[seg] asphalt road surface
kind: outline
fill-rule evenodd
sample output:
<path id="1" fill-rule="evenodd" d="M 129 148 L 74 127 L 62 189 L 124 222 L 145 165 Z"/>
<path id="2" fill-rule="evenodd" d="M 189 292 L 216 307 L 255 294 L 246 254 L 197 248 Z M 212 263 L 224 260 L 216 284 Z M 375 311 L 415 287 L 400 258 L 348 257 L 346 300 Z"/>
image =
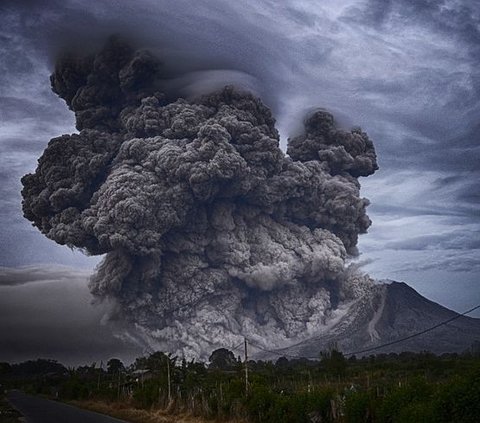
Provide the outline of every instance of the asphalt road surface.
<path id="1" fill-rule="evenodd" d="M 93 412 L 88 411 L 58 402 L 25 394 L 20 391 L 12 391 L 7 394 L 7 398 L 11 405 L 22 413 L 27 423 L 126 423 L 125 421 L 117 419 Z"/>

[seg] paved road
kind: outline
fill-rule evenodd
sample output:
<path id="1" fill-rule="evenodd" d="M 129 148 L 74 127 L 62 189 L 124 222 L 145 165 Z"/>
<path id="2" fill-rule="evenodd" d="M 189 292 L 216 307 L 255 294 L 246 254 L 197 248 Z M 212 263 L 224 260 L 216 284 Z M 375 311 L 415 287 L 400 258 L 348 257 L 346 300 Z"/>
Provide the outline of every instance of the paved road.
<path id="1" fill-rule="evenodd" d="M 93 412 L 84 410 L 68 405 L 54 401 L 47 400 L 42 398 L 24 394 L 22 391 L 12 391 L 7 394 L 7 398 L 11 405 L 21 412 L 29 423 L 127 423 L 124 421 Z"/>

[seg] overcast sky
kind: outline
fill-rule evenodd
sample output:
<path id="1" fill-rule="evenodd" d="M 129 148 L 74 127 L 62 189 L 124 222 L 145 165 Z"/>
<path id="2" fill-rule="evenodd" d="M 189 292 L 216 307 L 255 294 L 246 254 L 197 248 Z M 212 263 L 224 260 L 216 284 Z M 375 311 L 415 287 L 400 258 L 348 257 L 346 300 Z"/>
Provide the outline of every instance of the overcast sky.
<path id="1" fill-rule="evenodd" d="M 359 247 L 366 269 L 373 277 L 405 281 L 429 298 L 461 312 L 480 303 L 480 167 L 480 10 L 476 1 L 406 0 L 239 1 L 216 0 L 60 1 L 2 1 L 0 6 L 0 266 L 0 333 L 30 333 L 49 328 L 63 311 L 71 316 L 62 323 L 82 331 L 92 330 L 92 345 L 74 339 L 76 351 L 88 350 L 95 343 L 104 355 L 119 349 L 119 340 L 107 334 L 101 318 L 108 312 L 108 306 L 93 307 L 85 281 L 99 259 L 69 250 L 45 238 L 22 217 L 20 176 L 35 169 L 37 160 L 51 137 L 75 131 L 73 113 L 50 91 L 49 78 L 57 51 L 70 43 L 94 45 L 113 32 L 129 36 L 161 57 L 186 97 L 232 82 L 255 91 L 274 110 L 284 147 L 289 136 L 299 133 L 304 115 L 317 106 L 331 110 L 342 126 L 358 125 L 368 132 L 376 146 L 380 169 L 375 175 L 362 180 L 362 194 L 372 201 L 368 211 L 373 223 L 368 234 L 361 237 Z M 36 345 L 20 342 L 15 356 L 25 358 Z M 8 354 L 0 352 L 0 359 L 12 359 Z M 54 335 L 47 342 L 59 343 Z M 40 318 L 29 324 L 38 311 Z M 131 349 L 125 355 L 138 353 Z"/>

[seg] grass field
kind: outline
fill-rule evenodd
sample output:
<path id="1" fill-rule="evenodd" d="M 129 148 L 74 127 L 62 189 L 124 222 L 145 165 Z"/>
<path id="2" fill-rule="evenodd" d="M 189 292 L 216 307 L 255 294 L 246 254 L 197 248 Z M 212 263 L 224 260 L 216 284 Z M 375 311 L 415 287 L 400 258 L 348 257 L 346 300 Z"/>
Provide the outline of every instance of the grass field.
<path id="1" fill-rule="evenodd" d="M 134 423 L 201 423 L 212 422 L 208 420 L 186 414 L 178 414 L 172 415 L 168 408 L 163 410 L 152 408 L 148 410 L 136 408 L 129 404 L 124 402 L 113 402 L 109 403 L 101 401 L 71 401 L 69 403 L 77 407 L 104 414 Z M 228 420 L 224 423 L 244 423 L 246 420 Z"/>
<path id="2" fill-rule="evenodd" d="M 21 416 L 21 414 L 10 406 L 5 397 L 3 394 L 0 394 L 0 423 L 18 423 Z"/>

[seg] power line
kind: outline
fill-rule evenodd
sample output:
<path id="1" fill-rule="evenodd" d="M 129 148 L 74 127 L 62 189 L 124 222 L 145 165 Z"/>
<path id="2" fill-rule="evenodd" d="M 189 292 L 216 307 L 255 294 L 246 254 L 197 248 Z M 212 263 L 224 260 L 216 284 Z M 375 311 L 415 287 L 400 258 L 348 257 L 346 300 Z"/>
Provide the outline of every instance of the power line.
<path id="1" fill-rule="evenodd" d="M 233 347 L 228 347 L 231 349 L 235 351 L 239 352 L 243 351 L 240 348 L 244 343 L 243 339 L 239 344 Z"/>
<path id="2" fill-rule="evenodd" d="M 480 308 L 480 304 L 466 311 L 451 318 L 441 322 L 433 326 L 426 329 L 407 336 L 396 340 L 361 350 L 345 353 L 342 355 L 349 356 L 359 354 L 372 351 L 383 348 L 387 346 L 394 345 L 424 334 L 429 332 L 439 327 L 447 324 Z M 300 358 L 313 359 L 317 359 L 320 357 L 299 356 L 295 356 L 290 354 L 280 353 L 277 351 L 267 349 L 248 339 L 251 345 L 265 352 L 271 353 L 276 355 L 280 357 Z"/>
<path id="3" fill-rule="evenodd" d="M 480 304 L 464 312 L 444 321 L 424 330 L 418 332 L 397 340 L 389 342 L 376 346 L 362 350 L 350 352 L 343 355 L 353 355 L 367 352 L 371 351 L 402 342 L 424 334 L 433 330 L 439 327 L 447 324 L 465 315 L 470 313 L 479 308 L 480 308 Z"/>
<path id="4" fill-rule="evenodd" d="M 277 352 L 279 351 L 271 350 L 267 349 L 261 346 L 254 342 L 250 339 L 248 339 L 249 343 L 253 346 L 265 352 L 271 353 L 276 355 L 280 357 L 299 358 L 313 359 L 317 359 L 320 357 L 296 356 L 290 354 L 282 353 Z"/>
<path id="5" fill-rule="evenodd" d="M 344 353 L 343 356 L 349 356 L 377 350 L 389 346 L 394 345 L 427 333 L 437 328 L 447 324 L 480 308 L 480 304 L 460 314 L 458 314 L 453 317 L 428 328 L 399 339 L 365 349 Z M 313 359 L 315 360 L 319 358 L 318 356 L 313 357 L 311 356 L 301 356 L 283 353 L 265 348 L 245 336 L 245 337 L 250 344 L 258 349 L 278 356 L 279 357 L 287 357 L 296 359 L 299 358 Z M 209 293 L 191 302 L 187 303 L 173 309 L 174 312 L 182 308 L 192 305 L 201 301 L 210 296 L 216 296 L 219 294 Z M 230 349 L 239 351 L 239 348 L 243 345 L 244 340 L 234 347 L 229 347 Z"/>

